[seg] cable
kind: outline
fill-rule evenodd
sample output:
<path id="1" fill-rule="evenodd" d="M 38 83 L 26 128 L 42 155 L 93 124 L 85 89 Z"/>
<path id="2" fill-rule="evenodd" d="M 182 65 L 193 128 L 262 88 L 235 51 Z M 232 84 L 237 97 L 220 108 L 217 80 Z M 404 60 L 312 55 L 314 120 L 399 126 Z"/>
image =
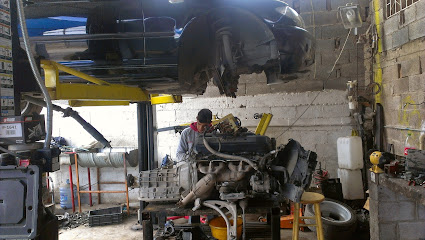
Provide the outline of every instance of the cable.
<path id="1" fill-rule="evenodd" d="M 205 131 L 203 135 L 203 141 L 204 145 L 209 152 L 219 157 L 225 158 L 233 160 L 236 160 L 244 162 L 248 164 L 254 169 L 258 172 L 258 168 L 256 164 L 250 160 L 241 156 L 231 155 L 219 152 L 214 150 L 209 144 L 205 137 L 205 135 L 207 131 Z"/>
<path id="2" fill-rule="evenodd" d="M 320 94 L 322 92 L 318 92 L 311 102 L 299 117 L 286 129 L 277 137 L 275 138 L 277 139 L 292 128 L 295 124 L 305 113 L 312 105 L 317 98 Z M 341 51 L 334 64 L 326 79 L 324 80 L 323 85 L 323 91 L 324 89 L 324 84 L 330 77 L 336 66 L 336 65 L 340 58 L 344 50 L 349 37 L 351 32 L 351 30 L 350 28 L 346 38 L 341 50 Z"/>
<path id="3" fill-rule="evenodd" d="M 412 103 L 408 102 L 406 102 L 403 106 L 403 110 L 406 106 L 410 105 L 415 106 L 419 106 L 423 104 L 425 104 L 425 100 L 424 102 L 417 104 Z"/>
<path id="4" fill-rule="evenodd" d="M 46 134 L 44 145 L 44 149 L 49 149 L 52 136 L 52 119 L 53 111 L 52 102 L 48 91 L 41 77 L 40 73 L 38 69 L 33 55 L 30 48 L 29 40 L 26 23 L 25 15 L 24 11 L 23 0 L 16 0 L 17 4 L 18 15 L 21 26 L 21 30 L 24 44 L 27 55 L 32 71 L 43 94 L 45 99 L 47 110 Z"/>

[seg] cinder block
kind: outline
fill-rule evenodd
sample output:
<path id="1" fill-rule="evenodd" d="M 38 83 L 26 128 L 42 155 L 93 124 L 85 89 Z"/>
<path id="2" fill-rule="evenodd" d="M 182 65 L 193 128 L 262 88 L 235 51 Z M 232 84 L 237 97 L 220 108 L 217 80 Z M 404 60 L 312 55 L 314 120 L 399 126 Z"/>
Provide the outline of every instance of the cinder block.
<path id="1" fill-rule="evenodd" d="M 421 89 L 424 91 L 425 91 L 425 83 L 424 85 L 425 74 L 420 74 L 422 75 L 418 75 L 410 76 L 409 79 L 409 92 L 415 92 Z"/>
<path id="2" fill-rule="evenodd" d="M 337 18 L 337 11 L 325 11 L 321 12 L 315 12 L 314 15 L 314 21 L 315 25 L 326 25 L 341 24 L 339 20 Z"/>
<path id="3" fill-rule="evenodd" d="M 423 205 L 418 202 L 416 202 L 417 206 L 417 212 L 418 220 L 425 220 L 425 206 Z"/>
<path id="4" fill-rule="evenodd" d="M 425 235 L 425 221 L 419 221 L 417 222 L 401 222 L 398 224 L 399 234 L 402 240 L 415 240 L 422 239 Z"/>
<path id="5" fill-rule="evenodd" d="M 259 73 L 261 74 L 252 73 L 254 74 L 247 74 L 241 75 L 239 79 L 239 83 L 266 83 L 267 81 L 267 79 L 264 73 Z"/>
<path id="6" fill-rule="evenodd" d="M 414 40 L 421 37 L 425 36 L 425 29 L 424 31 L 425 25 L 425 18 L 420 19 L 412 23 L 408 26 L 409 30 L 409 38 L 410 40 Z"/>
<path id="7" fill-rule="evenodd" d="M 321 30 L 322 27 L 320 26 L 316 26 L 314 27 L 306 27 L 306 30 L 316 38 L 314 39 L 322 39 Z"/>
<path id="8" fill-rule="evenodd" d="M 351 79 L 349 78 L 330 78 L 324 82 L 325 89 L 331 89 L 344 90 L 347 88 L 346 83 Z M 334 72 L 333 74 L 335 74 Z"/>
<path id="9" fill-rule="evenodd" d="M 419 1 L 415 3 L 416 7 L 416 17 L 418 20 L 424 18 L 425 18 L 425 2 L 423 1 Z"/>
<path id="10" fill-rule="evenodd" d="M 420 61 L 419 57 L 413 57 L 413 56 L 409 58 L 409 60 L 401 62 L 401 75 L 402 77 L 406 77 L 416 75 L 420 73 Z"/>
<path id="11" fill-rule="evenodd" d="M 332 67 L 337 58 L 340 53 L 340 50 L 336 51 L 328 52 L 322 52 L 321 55 L 321 63 L 320 61 L 321 66 L 320 67 L 326 66 L 330 66 L 330 68 Z M 339 58 L 338 64 L 345 64 L 350 62 L 350 54 L 348 50 L 344 50 L 344 51 L 341 55 L 340 60 Z"/>
<path id="12" fill-rule="evenodd" d="M 316 56 L 318 52 L 321 52 L 330 53 L 335 51 L 335 40 L 333 39 L 317 39 L 316 42 Z"/>
<path id="13" fill-rule="evenodd" d="M 403 78 L 394 80 L 393 93 L 395 95 L 400 95 L 404 93 L 408 92 L 409 88 L 409 82 L 407 77 Z"/>
<path id="14" fill-rule="evenodd" d="M 412 5 L 405 9 L 404 10 L 404 21 L 403 26 L 404 26 L 408 25 L 416 20 L 416 4 L 412 4 Z"/>
<path id="15" fill-rule="evenodd" d="M 399 28 L 399 16 L 397 15 L 395 16 L 393 16 L 385 20 L 385 22 L 383 24 L 383 31 L 385 35 L 388 35 L 398 30 Z"/>
<path id="16" fill-rule="evenodd" d="M 301 13 L 307 12 L 311 12 L 314 10 L 315 12 L 320 11 L 325 11 L 326 9 L 326 0 L 316 0 L 312 1 L 308 0 L 301 0 L 300 3 L 300 9 Z M 311 5 L 313 5 L 313 10 L 311 6 Z"/>
<path id="17" fill-rule="evenodd" d="M 344 37 L 348 34 L 348 30 L 344 28 L 342 24 L 334 24 L 336 25 L 322 26 L 321 28 L 322 32 L 321 33 L 322 39 L 326 39 L 338 37 L 346 38 Z"/>
<path id="18" fill-rule="evenodd" d="M 394 79 L 398 79 L 398 76 L 397 65 L 393 65 L 386 67 L 382 69 L 382 77 L 383 81 L 393 81 Z"/>
<path id="19" fill-rule="evenodd" d="M 312 13 L 306 12 L 301 12 L 300 16 L 301 16 L 304 21 L 306 27 L 309 27 L 313 25 L 312 20 L 313 20 L 312 17 Z"/>
<path id="20" fill-rule="evenodd" d="M 380 233 L 379 234 L 380 238 L 378 239 L 387 240 L 398 240 L 397 236 L 397 227 L 395 223 L 379 223 L 379 229 Z"/>
<path id="21" fill-rule="evenodd" d="M 276 84 L 270 85 L 270 91 L 271 93 L 275 93 L 286 92 L 286 93 L 295 92 L 297 91 L 297 89 L 299 82 L 295 80 L 291 80 L 291 81 L 279 84 Z"/>
<path id="22" fill-rule="evenodd" d="M 355 79 L 358 73 L 359 76 L 362 75 L 362 71 L 364 71 L 364 69 L 360 63 L 358 66 L 354 63 L 347 63 L 345 64 L 341 62 L 340 64 L 341 72 L 341 76 L 347 78 L 353 78 Z"/>
<path id="23" fill-rule="evenodd" d="M 341 126 L 339 125 L 343 124 L 341 119 L 343 118 L 337 117 L 329 117 L 323 118 L 325 117 L 321 117 L 319 118 L 315 118 L 314 121 L 314 125 L 317 126 Z"/>
<path id="24" fill-rule="evenodd" d="M 380 226 L 378 217 L 379 201 L 371 199 L 370 199 L 369 203 L 370 211 L 369 210 L 370 216 L 370 239 L 374 240 L 378 240 L 381 239 L 380 236 Z"/>
<path id="25" fill-rule="evenodd" d="M 393 48 L 393 37 L 390 33 L 390 35 L 384 35 L 384 37 L 382 39 L 382 46 L 385 52 L 386 51 L 387 51 Z"/>
<path id="26" fill-rule="evenodd" d="M 302 81 L 298 86 L 297 90 L 298 92 L 313 91 L 318 91 L 323 89 L 323 85 L 322 81 L 316 80 L 305 80 L 307 81 Z"/>
<path id="27" fill-rule="evenodd" d="M 395 193 L 387 187 L 381 185 L 377 187 L 378 193 L 378 200 L 384 202 L 395 202 L 397 201 L 396 197 L 396 193 Z"/>
<path id="28" fill-rule="evenodd" d="M 321 92 L 315 101 L 315 104 L 344 104 L 348 103 L 347 96 L 347 91 L 335 90 L 326 90 L 322 92 Z"/>
<path id="29" fill-rule="evenodd" d="M 416 207 L 415 202 L 411 201 L 405 201 L 403 202 L 380 202 L 380 205 L 378 215 L 379 220 L 382 221 L 388 222 L 403 221 L 415 220 L 416 211 Z"/>
<path id="30" fill-rule="evenodd" d="M 331 6 L 332 10 L 337 10 L 338 8 L 338 7 L 342 6 L 346 6 L 347 3 L 357 3 L 357 1 L 349 0 L 331 0 Z"/>
<path id="31" fill-rule="evenodd" d="M 251 95 L 266 94 L 271 92 L 270 90 L 270 86 L 263 83 L 251 83 L 246 85 L 246 95 Z"/>
<path id="32" fill-rule="evenodd" d="M 271 108 L 271 112 L 273 115 L 273 119 L 284 119 L 295 118 L 296 112 L 296 108 L 294 107 L 273 107 Z"/>
<path id="33" fill-rule="evenodd" d="M 392 34 L 392 43 L 393 47 L 399 47 L 405 44 L 409 41 L 408 28 L 409 27 L 404 27 L 398 30 L 393 33 Z"/>
<path id="34" fill-rule="evenodd" d="M 350 116 L 350 111 L 348 107 L 348 104 L 343 104 L 341 105 L 327 105 L 323 106 L 323 117 L 346 117 Z"/>

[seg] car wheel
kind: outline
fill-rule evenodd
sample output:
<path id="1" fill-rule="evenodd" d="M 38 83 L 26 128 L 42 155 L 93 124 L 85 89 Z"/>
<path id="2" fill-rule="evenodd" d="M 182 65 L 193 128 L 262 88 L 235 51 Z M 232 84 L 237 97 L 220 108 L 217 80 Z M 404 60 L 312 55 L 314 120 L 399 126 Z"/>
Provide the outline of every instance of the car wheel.
<path id="1" fill-rule="evenodd" d="M 323 230 L 324 238 L 328 240 L 345 239 L 351 239 L 352 235 L 356 228 L 356 216 L 352 208 L 345 204 L 341 202 L 331 199 L 326 198 L 320 205 Z M 314 206 L 311 204 L 306 205 L 304 215 L 307 216 L 314 216 Z M 305 219 L 306 224 L 314 224 L 314 220 L 310 219 Z M 316 231 L 315 227 L 309 227 L 312 231 Z"/>

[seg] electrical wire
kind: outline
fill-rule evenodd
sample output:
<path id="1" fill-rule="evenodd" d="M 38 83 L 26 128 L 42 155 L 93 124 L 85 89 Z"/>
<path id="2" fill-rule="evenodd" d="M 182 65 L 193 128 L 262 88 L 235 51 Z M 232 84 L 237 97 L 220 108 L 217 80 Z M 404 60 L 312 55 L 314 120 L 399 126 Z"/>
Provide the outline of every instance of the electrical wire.
<path id="1" fill-rule="evenodd" d="M 16 0 L 17 4 L 18 16 L 20 22 L 23 41 L 24 45 L 30 65 L 33 73 L 35 77 L 45 99 L 47 111 L 46 130 L 46 135 L 44 145 L 45 150 L 50 148 L 50 144 L 52 137 L 52 124 L 53 108 L 51 99 L 48 91 L 43 81 L 35 61 L 32 51 L 31 52 L 26 22 L 25 15 L 24 11 L 23 0 Z"/>
<path id="2" fill-rule="evenodd" d="M 300 116 L 298 116 L 294 122 L 278 136 L 277 135 L 276 139 L 280 138 L 283 134 L 290 130 L 295 124 L 306 112 L 309 109 L 320 94 L 322 91 L 319 91 L 307 107 L 302 113 Z M 349 37 L 351 32 L 351 29 L 349 29 L 347 36 L 340 52 L 340 53 L 332 67 L 330 72 L 326 79 L 323 82 L 323 89 L 324 91 L 324 83 L 329 79 L 335 68 L 337 63 L 339 60 L 344 50 Z"/>

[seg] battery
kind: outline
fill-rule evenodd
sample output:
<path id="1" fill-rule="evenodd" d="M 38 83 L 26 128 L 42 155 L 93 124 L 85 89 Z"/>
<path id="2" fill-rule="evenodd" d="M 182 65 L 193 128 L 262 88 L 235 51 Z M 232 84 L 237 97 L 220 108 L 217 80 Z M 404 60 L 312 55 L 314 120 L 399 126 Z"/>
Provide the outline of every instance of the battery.
<path id="1" fill-rule="evenodd" d="M 45 140 L 45 128 L 44 115 L 34 115 L 32 116 L 18 116 L 0 117 L 0 144 L 3 145 L 17 144 L 32 143 L 41 140 Z"/>

